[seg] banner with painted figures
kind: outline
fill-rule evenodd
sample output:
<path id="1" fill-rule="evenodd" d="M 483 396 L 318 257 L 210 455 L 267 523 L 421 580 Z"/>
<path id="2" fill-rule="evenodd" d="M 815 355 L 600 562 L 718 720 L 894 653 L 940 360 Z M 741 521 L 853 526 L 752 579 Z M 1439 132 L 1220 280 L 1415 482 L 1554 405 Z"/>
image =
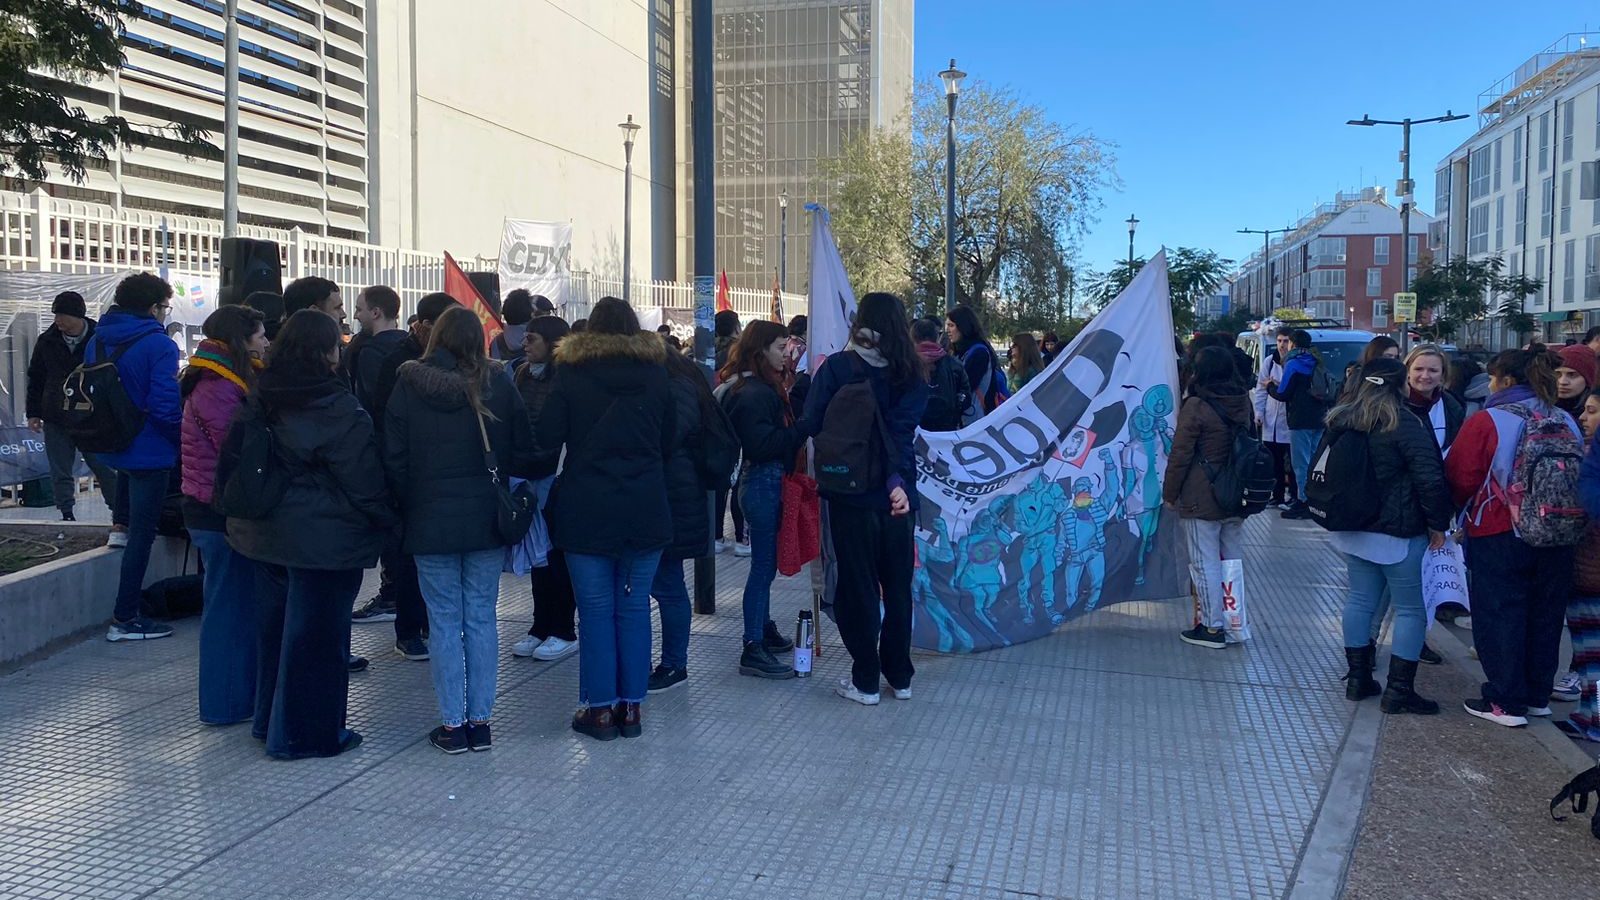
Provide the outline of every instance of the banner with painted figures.
<path id="1" fill-rule="evenodd" d="M 499 288 L 502 297 L 514 289 L 521 288 L 550 299 L 558 311 L 563 310 L 570 298 L 572 224 L 568 222 L 549 222 L 508 219 L 504 220 L 501 248 L 498 259 Z"/>
<path id="2" fill-rule="evenodd" d="M 1043 372 L 992 413 L 955 433 L 918 433 L 918 487 L 923 499 L 916 535 L 914 643 L 918 648 L 970 653 L 1043 637 L 1068 619 L 1117 602 L 1177 597 L 1187 591 L 1187 564 L 1175 514 L 1162 508 L 1162 480 L 1176 425 L 1177 379 L 1165 253 L 1157 256 Z"/>

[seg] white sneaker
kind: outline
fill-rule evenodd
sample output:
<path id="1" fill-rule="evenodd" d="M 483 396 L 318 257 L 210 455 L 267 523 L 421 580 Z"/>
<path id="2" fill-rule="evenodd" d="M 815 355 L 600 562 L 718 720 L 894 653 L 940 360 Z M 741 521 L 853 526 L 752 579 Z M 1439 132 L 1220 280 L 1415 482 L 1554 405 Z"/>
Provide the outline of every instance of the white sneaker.
<path id="1" fill-rule="evenodd" d="M 846 678 L 840 680 L 834 690 L 836 695 L 848 700 L 867 706 L 879 705 L 880 695 L 876 693 L 867 694 L 860 691 L 855 687 L 850 679 Z"/>
<path id="2" fill-rule="evenodd" d="M 527 635 L 523 639 L 516 642 L 512 649 L 513 655 L 517 657 L 531 657 L 544 641 L 532 635 Z"/>
<path id="3" fill-rule="evenodd" d="M 716 554 L 720 554 L 728 552 L 730 546 L 729 542 L 722 540 L 716 540 L 714 543 L 714 550 Z"/>
<path id="4" fill-rule="evenodd" d="M 750 543 L 746 542 L 736 543 L 733 550 L 734 556 L 743 558 L 752 556 L 752 549 Z"/>
<path id="5" fill-rule="evenodd" d="M 1465 615 L 1456 617 L 1453 622 L 1456 627 L 1469 630 L 1472 628 L 1472 619 L 1470 615 Z"/>
<path id="6" fill-rule="evenodd" d="M 903 688 L 894 688 L 891 686 L 895 699 L 902 701 L 909 701 L 912 697 L 912 691 L 910 687 Z"/>
<path id="7" fill-rule="evenodd" d="M 1553 687 L 1551 699 L 1569 702 L 1579 700 L 1582 694 L 1582 680 L 1575 672 L 1567 672 L 1556 680 Z"/>
<path id="8" fill-rule="evenodd" d="M 127 547 L 129 538 L 127 530 L 113 530 L 109 532 L 106 545 L 111 548 L 123 548 Z"/>
<path id="9" fill-rule="evenodd" d="M 1548 718 L 1552 716 L 1552 710 L 1548 705 L 1541 707 L 1529 707 L 1526 715 L 1532 717 L 1539 717 Z"/>
<path id="10" fill-rule="evenodd" d="M 543 661 L 556 661 L 567 657 L 578 651 L 578 643 L 552 636 L 542 642 L 540 646 L 532 652 L 533 658 Z"/>

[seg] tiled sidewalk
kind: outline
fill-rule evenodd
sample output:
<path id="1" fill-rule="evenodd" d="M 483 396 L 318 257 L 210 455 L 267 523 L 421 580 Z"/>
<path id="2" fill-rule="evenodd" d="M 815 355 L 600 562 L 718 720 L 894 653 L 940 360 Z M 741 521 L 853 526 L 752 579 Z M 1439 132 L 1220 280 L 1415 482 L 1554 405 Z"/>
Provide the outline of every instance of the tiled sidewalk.
<path id="1" fill-rule="evenodd" d="M 717 616 L 695 618 L 688 685 L 648 702 L 643 739 L 597 744 L 566 728 L 576 695 L 577 659 L 547 665 L 509 656 L 530 615 L 526 581 L 503 581 L 500 692 L 493 753 L 445 757 L 424 741 L 436 713 L 426 665 L 395 656 L 390 625 L 357 626 L 355 642 L 374 664 L 352 680 L 351 724 L 367 738 L 360 750 L 336 759 L 286 763 L 266 759 L 245 726 L 209 729 L 195 721 L 196 620 L 180 621 L 176 638 L 140 646 L 91 640 L 0 679 L 0 897 L 206 898 L 615 897 L 685 898 L 906 897 L 1282 897 L 1288 891 L 1353 714 L 1342 693 L 1337 624 L 1342 573 L 1314 528 L 1262 516 L 1247 527 L 1254 641 L 1222 653 L 1187 647 L 1175 637 L 1189 619 L 1189 600 L 1115 605 L 1030 644 L 966 658 L 919 654 L 915 700 L 862 709 L 830 694 L 847 661 L 833 628 L 815 678 L 774 683 L 736 675 L 743 560 L 722 557 Z M 779 580 L 773 615 L 787 632 L 810 591 L 804 578 Z"/>

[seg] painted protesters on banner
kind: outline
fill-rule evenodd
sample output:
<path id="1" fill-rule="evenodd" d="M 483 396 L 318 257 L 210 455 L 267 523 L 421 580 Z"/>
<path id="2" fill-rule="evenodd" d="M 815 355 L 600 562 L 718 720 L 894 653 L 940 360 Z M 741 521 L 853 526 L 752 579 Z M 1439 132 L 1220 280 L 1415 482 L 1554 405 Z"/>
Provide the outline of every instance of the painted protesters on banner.
<path id="1" fill-rule="evenodd" d="M 1348 571 L 1348 590 L 1343 617 L 1347 700 L 1358 701 L 1381 693 L 1373 676 L 1376 651 L 1371 632 L 1385 594 L 1392 600 L 1395 616 L 1387 681 L 1380 700 L 1383 713 L 1438 714 L 1438 704 L 1417 694 L 1414 680 L 1426 630 L 1426 613 L 1422 590 L 1422 564 L 1428 552 L 1442 548 L 1454 513 L 1437 445 L 1426 425 L 1405 409 L 1406 371 L 1402 363 L 1381 355 L 1359 369 L 1355 393 L 1328 413 L 1324 448 L 1339 446 L 1340 436 L 1352 431 L 1363 434 L 1375 495 L 1369 499 L 1379 512 L 1367 531 L 1331 533 L 1333 544 L 1344 556 Z"/>
<path id="2" fill-rule="evenodd" d="M 35 342 L 28 363 L 25 406 L 28 429 L 43 434 L 55 503 L 63 521 L 75 521 L 76 459 L 80 452 L 64 425 L 63 386 L 69 374 L 83 362 L 85 347 L 95 332 L 96 322 L 87 315 L 86 301 L 78 292 L 66 291 L 56 296 L 52 304 L 53 323 Z M 113 507 L 117 481 L 115 471 L 94 453 L 81 452 L 84 462 L 95 476 L 108 509 Z"/>
<path id="3" fill-rule="evenodd" d="M 1068 498 L 1060 482 L 1041 477 L 1030 482 L 1021 492 L 999 498 L 993 506 L 1021 539 L 1022 550 L 1017 581 L 1019 603 L 1023 625 L 1033 625 L 1036 609 L 1040 609 L 1055 625 L 1064 620 L 1064 611 L 1058 607 L 1055 572 L 1063 556 L 1061 524 L 1068 514 Z M 1039 595 L 1035 603 L 1035 586 Z"/>
<path id="4" fill-rule="evenodd" d="M 756 319 L 746 326 L 729 352 L 715 393 L 739 440 L 742 456 L 737 482 L 737 504 L 743 511 L 748 532 L 751 562 L 743 596 L 744 623 L 739 673 L 773 680 L 795 677 L 794 669 L 773 654 L 792 652 L 794 644 L 784 637 L 770 617 L 771 585 L 777 574 L 777 547 L 783 476 L 794 471 L 797 454 L 807 438 L 796 420 L 784 382 L 784 352 L 788 337 L 786 327 L 776 322 Z"/>
<path id="5" fill-rule="evenodd" d="M 1136 585 L 1145 584 L 1147 562 L 1154 545 L 1160 521 L 1162 486 L 1161 471 L 1172 447 L 1173 431 L 1168 420 L 1174 408 L 1171 387 L 1157 384 L 1145 392 L 1138 407 L 1134 409 L 1129 420 L 1129 441 L 1123 445 L 1121 455 L 1123 512 L 1133 524 L 1140 539 Z"/>
<path id="6" fill-rule="evenodd" d="M 1064 532 L 1064 561 L 1068 571 L 1066 609 L 1072 609 L 1083 599 L 1087 611 L 1095 610 L 1102 598 L 1107 571 L 1106 557 L 1107 543 L 1106 527 L 1118 505 L 1120 498 L 1117 486 L 1120 473 L 1113 453 L 1108 447 L 1097 451 L 1104 468 L 1104 477 L 1097 492 L 1094 480 L 1088 475 L 1079 476 L 1072 482 L 1070 507 Z"/>
<path id="7" fill-rule="evenodd" d="M 141 273 L 125 278 L 116 288 L 113 308 L 104 314 L 93 337 L 86 341 L 84 364 L 100 363 L 122 352 L 115 364 L 118 377 L 134 406 L 146 416 L 141 430 L 125 450 L 101 455 L 104 463 L 119 472 L 116 506 L 126 510 L 128 527 L 112 621 L 106 636 L 108 641 L 145 640 L 170 636 L 172 627 L 150 620 L 140 613 L 140 599 L 158 522 L 167 495 L 171 470 L 177 464 L 183 404 L 178 385 L 178 348 L 163 328 L 172 296 L 170 285 L 156 275 Z"/>
<path id="8" fill-rule="evenodd" d="M 954 576 L 952 584 L 959 596 L 971 597 L 975 616 L 1007 646 L 1012 642 L 1004 634 L 996 607 L 1006 580 L 1005 564 L 1007 548 L 1014 536 L 1005 529 L 993 503 L 977 513 L 966 535 L 958 542 L 954 551 Z"/>
<path id="9" fill-rule="evenodd" d="M 361 736 L 346 726 L 351 613 L 365 570 L 373 566 L 396 519 L 386 487 L 372 423 L 337 372 L 342 338 L 337 323 L 324 313 L 307 309 L 290 316 L 273 342 L 266 366 L 235 419 L 235 431 L 246 421 L 263 420 L 271 427 L 275 457 L 283 462 L 288 484 L 281 500 L 264 519 L 227 518 L 228 544 L 256 564 L 256 619 L 259 632 L 256 706 L 252 735 L 265 742 L 267 755 L 285 759 L 334 756 L 360 746 Z"/>
<path id="10" fill-rule="evenodd" d="M 841 681 L 834 691 L 845 699 L 868 706 L 879 702 L 880 682 L 886 680 L 898 699 L 910 699 L 914 667 L 911 660 L 913 544 L 914 525 L 921 500 L 917 487 L 917 465 L 913 442 L 929 396 L 923 362 L 914 348 L 904 303 L 896 295 L 873 291 L 859 301 L 845 351 L 828 356 L 816 373 L 808 398 L 803 428 L 805 435 L 817 435 L 829 407 L 843 386 L 864 380 L 870 386 L 889 446 L 881 446 L 886 482 L 861 494 L 825 494 L 838 573 L 834 607 L 840 635 L 853 660 L 851 677 Z"/>
<path id="11" fill-rule="evenodd" d="M 198 699 L 199 719 L 207 725 L 226 725 L 253 718 L 256 700 L 257 634 L 254 597 L 255 565 L 227 544 L 226 519 L 213 508 L 217 462 L 235 413 L 253 388 L 268 348 L 263 313 L 247 306 L 229 304 L 220 307 L 203 322 L 204 340 L 197 346 L 180 378 L 180 393 L 184 399 L 181 429 L 182 508 L 184 523 L 202 560 L 204 601 L 199 642 Z"/>
<path id="12" fill-rule="evenodd" d="M 917 535 L 917 565 L 913 581 L 913 596 L 917 602 L 916 611 L 926 614 L 931 619 L 938 637 L 936 650 L 947 652 L 971 646 L 971 637 L 943 603 L 939 602 L 930 567 L 937 566 L 946 571 L 952 571 L 958 555 L 957 545 L 950 538 L 948 527 L 943 518 L 935 518 L 931 536 Z"/>
<path id="13" fill-rule="evenodd" d="M 547 553 L 546 565 L 535 567 L 530 574 L 533 615 L 527 635 L 513 646 L 513 656 L 556 662 L 578 651 L 575 623 L 576 602 L 564 552 L 553 546 Z M 529 323 L 523 338 L 524 361 L 515 374 L 515 382 L 522 397 L 533 431 L 537 435 L 541 416 L 554 385 L 554 353 L 571 330 L 565 321 L 553 315 L 537 316 Z M 530 479 L 540 500 L 540 515 L 544 516 L 550 493 L 560 462 L 560 449 L 538 446 Z"/>

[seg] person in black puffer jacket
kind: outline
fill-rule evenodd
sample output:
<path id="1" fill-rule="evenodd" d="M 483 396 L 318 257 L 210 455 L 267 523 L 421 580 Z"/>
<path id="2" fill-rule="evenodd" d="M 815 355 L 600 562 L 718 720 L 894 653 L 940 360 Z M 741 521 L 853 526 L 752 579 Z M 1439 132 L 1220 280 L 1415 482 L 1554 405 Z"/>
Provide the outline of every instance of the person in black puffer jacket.
<path id="1" fill-rule="evenodd" d="M 271 422 L 277 455 L 290 475 L 287 492 L 268 517 L 260 519 L 227 518 L 227 540 L 234 550 L 257 564 L 256 612 L 259 631 L 256 710 L 252 734 L 266 742 L 267 754 L 281 758 L 332 756 L 356 747 L 361 735 L 346 728 L 350 612 L 366 569 L 374 565 L 395 520 L 381 471 L 372 464 L 378 453 L 371 421 L 337 373 L 341 333 L 337 322 L 318 310 L 301 310 L 282 326 L 254 391 L 234 419 L 265 417 Z"/>
<path id="2" fill-rule="evenodd" d="M 668 353 L 666 363 L 676 418 L 672 454 L 666 464 L 665 477 L 673 525 L 673 540 L 663 553 L 650 591 L 659 608 L 661 623 L 661 662 L 649 676 L 648 691 L 654 693 L 673 687 L 687 680 L 687 655 L 692 607 L 684 575 L 684 560 L 712 556 L 711 494 L 698 461 L 704 450 L 706 416 L 716 414 L 709 386 L 699 367 L 681 354 Z"/>
<path id="3" fill-rule="evenodd" d="M 573 730 L 602 741 L 642 734 L 640 705 L 647 694 L 651 640 L 647 585 L 653 582 L 660 556 L 674 538 L 664 467 L 672 452 L 676 416 L 664 363 L 668 349 L 657 334 L 641 331 L 635 313 L 625 301 L 607 297 L 596 304 L 583 332 L 569 335 L 556 350 L 556 380 L 537 425 L 538 444 L 547 449 L 566 446 L 566 457 L 546 509 L 553 543 L 565 552 L 583 624 L 580 644 L 579 710 L 572 723 Z"/>
<path id="4" fill-rule="evenodd" d="M 1414 680 L 1426 629 L 1421 580 L 1422 561 L 1426 552 L 1442 547 L 1454 512 L 1438 446 L 1428 428 L 1403 405 L 1407 371 L 1399 361 L 1380 357 L 1362 367 L 1355 394 L 1329 412 L 1323 448 L 1332 446 L 1345 431 L 1364 432 L 1377 495 L 1369 499 L 1379 513 L 1367 532 L 1333 532 L 1333 544 L 1345 555 L 1349 585 L 1343 617 L 1344 644 L 1348 667 L 1346 698 L 1357 701 L 1381 692 L 1372 675 L 1376 663 L 1370 629 L 1386 590 L 1395 612 L 1387 688 L 1382 690 L 1383 713 L 1437 714 L 1439 705 L 1416 694 Z"/>
<path id="5" fill-rule="evenodd" d="M 430 734 L 430 741 L 445 753 L 488 749 L 498 661 L 496 605 L 507 543 L 498 530 L 500 493 L 511 476 L 529 478 L 534 469 L 534 442 L 521 396 L 484 349 L 482 326 L 474 313 L 460 306 L 447 309 L 434 325 L 424 357 L 400 366 L 397 386 L 386 407 L 384 462 L 391 488 L 404 514 L 403 551 L 415 558 L 430 628 L 430 667 L 443 723 Z M 486 452 L 494 455 L 495 477 L 486 468 Z"/>
<path id="6" fill-rule="evenodd" d="M 527 636 L 513 645 L 513 655 L 547 661 L 563 659 L 578 651 L 575 624 L 576 606 L 564 552 L 553 546 L 548 552 L 546 565 L 534 568 L 530 576 L 533 607 L 533 620 Z M 525 404 L 530 423 L 535 431 L 546 402 L 554 386 L 554 351 L 571 330 L 565 321 L 553 315 L 535 317 L 528 324 L 522 342 L 523 363 L 516 369 L 515 382 Z M 532 480 L 541 499 L 541 514 L 560 461 L 560 448 L 536 450 Z"/>
<path id="7" fill-rule="evenodd" d="M 96 328 L 96 322 L 88 317 L 84 298 L 76 292 L 66 291 L 56 297 L 52 305 L 53 323 L 35 342 L 28 364 L 25 409 L 29 429 L 44 434 L 46 455 L 51 472 L 54 499 L 63 521 L 74 521 L 76 482 L 73 472 L 78 449 L 76 443 L 64 428 L 63 391 L 65 380 L 83 361 L 85 349 Z M 116 473 L 95 454 L 83 451 L 82 458 L 95 476 L 108 509 L 115 508 Z"/>
<path id="8" fill-rule="evenodd" d="M 794 669 L 774 656 L 794 649 L 770 618 L 771 585 L 777 574 L 777 536 L 781 513 L 782 480 L 785 473 L 793 471 L 797 451 L 805 439 L 795 421 L 784 384 L 784 352 L 788 335 L 782 324 L 764 320 L 751 321 L 730 353 L 716 394 L 737 433 L 743 456 L 738 482 L 738 502 L 743 510 L 750 534 L 751 562 L 743 597 L 744 628 L 739 673 L 770 679 L 794 678 Z"/>

